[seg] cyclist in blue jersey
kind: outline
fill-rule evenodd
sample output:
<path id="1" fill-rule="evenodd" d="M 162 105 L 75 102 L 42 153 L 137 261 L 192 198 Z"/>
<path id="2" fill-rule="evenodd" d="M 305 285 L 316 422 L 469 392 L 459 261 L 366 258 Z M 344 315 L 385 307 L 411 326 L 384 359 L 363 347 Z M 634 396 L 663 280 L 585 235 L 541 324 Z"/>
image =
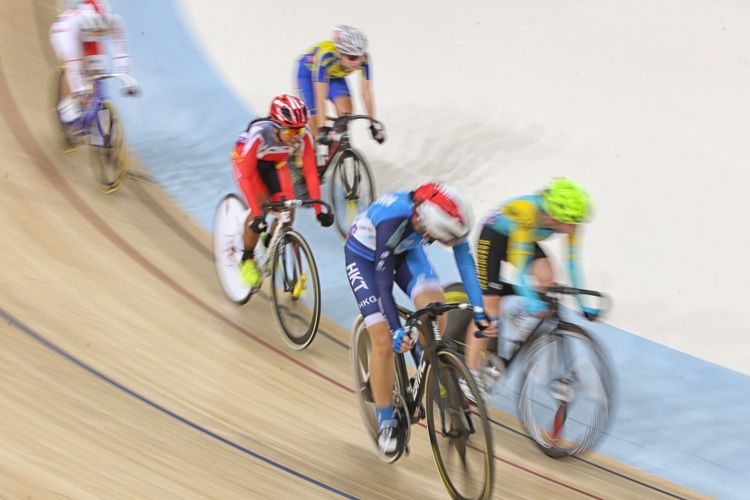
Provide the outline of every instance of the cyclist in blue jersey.
<path id="1" fill-rule="evenodd" d="M 392 398 L 394 379 L 394 353 L 408 352 L 416 342 L 401 326 L 395 301 L 392 294 L 394 281 L 412 300 L 418 309 L 434 302 L 443 302 L 443 291 L 436 274 L 424 251 L 424 246 L 436 241 L 451 247 L 465 288 L 472 304 L 481 308 L 482 295 L 469 245 L 466 238 L 472 226 L 471 206 L 454 189 L 435 183 L 427 183 L 410 192 L 392 192 L 378 199 L 366 212 L 355 219 L 345 246 L 345 256 L 347 276 L 368 330 L 372 344 L 369 381 L 378 415 L 379 434 L 378 441 L 382 453 L 389 454 L 397 451 L 397 423 Z M 494 332 L 494 327 L 484 313 L 477 313 L 474 318 L 478 327 Z M 441 329 L 446 327 L 441 317 Z"/>
<path id="2" fill-rule="evenodd" d="M 552 263 L 538 242 L 545 240 L 556 233 L 565 234 L 567 239 L 565 256 L 572 286 L 581 288 L 581 281 L 578 260 L 578 243 L 582 224 L 587 220 L 591 204 L 588 194 L 577 184 L 565 178 L 555 178 L 542 193 L 514 198 L 506 201 L 487 215 L 483 222 L 477 246 L 477 261 L 479 282 L 481 286 L 486 312 L 501 318 L 503 297 L 516 293 L 524 298 L 526 314 L 541 317 L 548 315 L 548 305 L 539 296 L 536 289 L 552 286 L 555 280 Z M 476 338 L 470 324 L 467 333 L 466 364 L 477 380 L 480 390 L 485 390 L 478 375 L 481 354 L 488 340 Z M 519 271 L 519 284 L 513 287 L 500 279 L 501 261 L 513 264 Z M 579 295 L 578 303 L 585 316 L 590 320 L 594 320 L 601 314 L 598 309 L 586 306 Z M 504 365 L 496 367 L 502 373 L 509 360 L 501 358 Z M 533 276 L 535 285 L 528 279 Z"/>

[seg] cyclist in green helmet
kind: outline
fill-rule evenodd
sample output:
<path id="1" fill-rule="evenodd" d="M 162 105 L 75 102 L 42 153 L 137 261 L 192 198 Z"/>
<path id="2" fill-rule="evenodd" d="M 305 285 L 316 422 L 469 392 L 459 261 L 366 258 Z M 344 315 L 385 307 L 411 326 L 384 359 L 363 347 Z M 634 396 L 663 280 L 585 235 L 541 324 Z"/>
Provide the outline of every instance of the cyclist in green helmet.
<path id="1" fill-rule="evenodd" d="M 580 288 L 581 284 L 577 263 L 577 242 L 579 225 L 586 221 L 591 209 L 590 198 L 579 185 L 566 178 L 555 178 L 541 193 L 514 198 L 505 202 L 484 217 L 478 242 L 476 263 L 478 276 L 483 295 L 484 309 L 489 317 L 501 318 L 501 299 L 507 295 L 520 295 L 525 298 L 526 314 L 542 317 L 547 313 L 547 304 L 539 298 L 535 288 L 551 286 L 555 280 L 551 261 L 538 243 L 556 233 L 567 234 L 567 245 L 566 260 L 572 286 Z M 475 329 L 470 326 L 467 334 L 466 362 L 476 379 L 480 354 L 486 345 L 486 339 L 476 338 Z M 519 270 L 519 285 L 512 285 L 500 279 L 500 269 L 502 261 L 512 264 Z M 579 299 L 579 304 L 586 317 L 592 320 L 599 316 L 599 310 L 585 306 Z M 535 284 L 528 283 L 531 275 L 535 278 Z"/>

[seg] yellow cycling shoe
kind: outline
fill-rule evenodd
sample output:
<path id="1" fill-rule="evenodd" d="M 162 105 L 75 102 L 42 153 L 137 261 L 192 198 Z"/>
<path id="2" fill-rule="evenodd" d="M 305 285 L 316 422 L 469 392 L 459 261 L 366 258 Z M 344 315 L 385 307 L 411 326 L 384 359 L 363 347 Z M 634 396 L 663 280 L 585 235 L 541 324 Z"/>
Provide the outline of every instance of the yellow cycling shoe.
<path id="1" fill-rule="evenodd" d="M 239 268 L 241 279 L 247 285 L 256 288 L 262 283 L 262 276 L 254 259 L 248 259 L 241 262 Z"/>
<path id="2" fill-rule="evenodd" d="M 306 288 L 305 283 L 306 277 L 303 273 L 299 278 L 293 289 L 292 294 L 292 299 L 299 299 L 302 293 Z"/>

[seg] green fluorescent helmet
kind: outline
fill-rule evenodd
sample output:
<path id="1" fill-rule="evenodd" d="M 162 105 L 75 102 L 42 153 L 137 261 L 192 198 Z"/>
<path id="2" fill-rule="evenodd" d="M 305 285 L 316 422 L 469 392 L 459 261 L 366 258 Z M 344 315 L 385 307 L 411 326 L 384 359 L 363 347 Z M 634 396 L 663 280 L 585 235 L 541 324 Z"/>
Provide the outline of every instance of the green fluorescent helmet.
<path id="1" fill-rule="evenodd" d="M 544 211 L 556 220 L 563 223 L 570 224 L 578 224 L 584 222 L 590 210 L 590 199 L 584 190 L 577 184 L 566 178 L 555 178 L 544 191 L 541 198 Z"/>

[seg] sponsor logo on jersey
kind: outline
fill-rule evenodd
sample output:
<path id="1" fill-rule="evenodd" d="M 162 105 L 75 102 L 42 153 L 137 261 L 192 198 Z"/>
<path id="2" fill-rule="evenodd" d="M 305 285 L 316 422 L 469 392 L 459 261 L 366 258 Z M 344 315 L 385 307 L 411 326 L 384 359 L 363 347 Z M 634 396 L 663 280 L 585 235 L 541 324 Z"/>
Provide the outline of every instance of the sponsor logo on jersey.
<path id="1" fill-rule="evenodd" d="M 354 293 L 361 289 L 369 290 L 369 289 L 358 268 L 356 263 L 353 262 L 347 265 L 347 275 Z"/>
<path id="2" fill-rule="evenodd" d="M 379 301 L 377 299 L 373 294 L 365 299 L 359 302 L 359 308 L 361 309 L 367 306 L 368 305 L 375 304 Z"/>

